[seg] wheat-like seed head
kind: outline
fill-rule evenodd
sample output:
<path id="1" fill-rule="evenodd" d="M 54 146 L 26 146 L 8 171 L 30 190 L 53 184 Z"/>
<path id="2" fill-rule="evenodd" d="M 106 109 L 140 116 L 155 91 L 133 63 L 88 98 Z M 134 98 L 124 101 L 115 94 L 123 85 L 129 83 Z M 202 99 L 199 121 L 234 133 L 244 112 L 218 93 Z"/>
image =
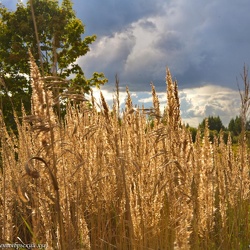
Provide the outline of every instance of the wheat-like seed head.
<path id="1" fill-rule="evenodd" d="M 180 125 L 180 112 L 177 83 L 173 81 L 169 70 L 167 70 L 167 107 L 161 121 L 159 106 L 159 101 L 153 85 L 151 84 L 154 109 L 134 108 L 128 88 L 125 112 L 118 122 L 114 111 L 110 110 L 104 97 L 101 92 L 101 113 L 94 108 L 96 104 L 93 96 L 91 109 L 85 104 L 67 103 L 63 124 L 59 124 L 53 112 L 53 97 L 41 79 L 33 58 L 31 55 L 32 109 L 33 113 L 28 117 L 23 109 L 24 120 L 20 123 L 17 118 L 18 136 L 8 131 L 4 124 L 3 117 L 0 116 L 1 163 L 0 180 L 0 238 L 5 242 L 14 242 L 18 236 L 26 242 L 44 242 L 48 244 L 48 249 L 59 249 L 62 243 L 66 249 L 187 249 L 244 249 L 249 243 L 249 154 L 246 144 L 240 145 L 234 151 L 230 135 L 224 144 L 222 132 L 211 144 L 207 121 L 204 134 L 199 129 L 194 144 L 188 129 Z M 152 124 L 148 119 L 148 115 L 156 118 Z"/>

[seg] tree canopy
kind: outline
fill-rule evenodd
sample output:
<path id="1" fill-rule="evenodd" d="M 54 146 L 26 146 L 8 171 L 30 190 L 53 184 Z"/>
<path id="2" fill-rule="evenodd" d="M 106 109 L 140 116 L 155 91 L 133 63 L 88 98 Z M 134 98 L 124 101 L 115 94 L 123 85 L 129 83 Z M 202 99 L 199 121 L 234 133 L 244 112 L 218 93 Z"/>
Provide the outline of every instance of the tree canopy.
<path id="1" fill-rule="evenodd" d="M 94 72 L 90 79 L 86 79 L 83 70 L 76 62 L 77 58 L 86 54 L 90 50 L 89 46 L 97 39 L 95 35 L 89 36 L 81 38 L 85 31 L 85 27 L 79 18 L 77 18 L 70 0 L 62 0 L 61 6 L 57 0 L 29 0 L 26 5 L 21 2 L 18 3 L 15 11 L 10 11 L 2 5 L 0 5 L 0 75 L 1 81 L 0 86 L 1 108 L 8 123 L 13 119 L 12 110 L 9 99 L 11 97 L 15 110 L 20 110 L 22 102 L 28 111 L 30 108 L 30 99 L 31 93 L 29 75 L 29 60 L 28 49 L 32 53 L 41 71 L 42 76 L 56 76 L 65 79 L 70 79 L 67 88 L 70 88 L 79 93 L 88 93 L 92 87 L 108 82 L 103 73 Z M 34 23 L 36 24 L 37 30 L 35 28 Z M 34 16 L 31 15 L 33 10 Z"/>
<path id="2" fill-rule="evenodd" d="M 233 134 L 233 135 L 237 136 L 241 133 L 242 127 L 241 128 L 242 123 L 241 122 L 241 118 L 238 116 L 235 117 L 237 118 L 232 118 L 229 123 L 228 128 L 228 130 L 232 132 Z"/>
<path id="3" fill-rule="evenodd" d="M 212 116 L 208 116 L 210 117 L 203 119 L 203 120 L 201 124 L 198 126 L 202 129 L 206 128 L 205 127 L 205 120 L 207 119 L 208 121 L 208 125 L 210 130 L 214 130 L 218 132 L 220 132 L 220 130 L 224 130 L 225 128 L 219 116 L 216 117 Z"/>

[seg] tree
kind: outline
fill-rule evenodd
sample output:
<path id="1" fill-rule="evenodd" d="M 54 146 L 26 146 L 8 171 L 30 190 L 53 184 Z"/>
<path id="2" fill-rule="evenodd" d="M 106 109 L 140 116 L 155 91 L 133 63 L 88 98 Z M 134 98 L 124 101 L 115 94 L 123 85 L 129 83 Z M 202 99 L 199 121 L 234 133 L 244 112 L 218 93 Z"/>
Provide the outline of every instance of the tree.
<path id="1" fill-rule="evenodd" d="M 192 137 L 192 141 L 195 142 L 198 129 L 193 127 L 190 127 L 188 128 L 190 132 Z"/>
<path id="2" fill-rule="evenodd" d="M 84 26 L 73 10 L 71 0 L 65 0 L 59 5 L 58 0 L 29 0 L 25 6 L 22 2 L 18 2 L 16 11 L 12 12 L 0 4 L 0 76 L 1 80 L 0 87 L 1 108 L 4 114 L 7 124 L 11 124 L 13 120 L 12 108 L 9 99 L 11 97 L 14 108 L 20 111 L 21 104 L 22 102 L 26 110 L 30 111 L 30 101 L 31 91 L 29 77 L 29 59 L 28 50 L 30 50 L 34 57 L 43 77 L 49 76 L 60 77 L 60 79 L 70 79 L 64 88 L 68 90 L 83 94 L 89 92 L 92 86 L 98 86 L 108 81 L 103 74 L 94 72 L 91 79 L 86 79 L 83 71 L 80 66 L 75 62 L 77 58 L 84 55 L 90 50 L 88 46 L 95 41 L 96 35 L 86 37 L 82 40 L 82 34 L 84 34 Z"/>
<path id="3" fill-rule="evenodd" d="M 235 136 L 241 135 L 240 134 L 242 130 L 242 124 L 241 117 L 237 116 L 236 116 L 235 120 L 233 117 L 230 121 L 228 126 L 228 130 L 233 133 L 234 137 Z"/>
<path id="4" fill-rule="evenodd" d="M 210 116 L 206 119 L 208 119 L 208 125 L 210 130 L 214 130 L 218 132 L 219 134 L 220 130 L 224 130 L 225 128 L 219 116 L 215 117 L 214 116 Z M 205 127 L 205 122 L 206 118 L 204 119 L 203 120 L 201 124 L 199 124 L 199 127 L 203 130 Z"/>

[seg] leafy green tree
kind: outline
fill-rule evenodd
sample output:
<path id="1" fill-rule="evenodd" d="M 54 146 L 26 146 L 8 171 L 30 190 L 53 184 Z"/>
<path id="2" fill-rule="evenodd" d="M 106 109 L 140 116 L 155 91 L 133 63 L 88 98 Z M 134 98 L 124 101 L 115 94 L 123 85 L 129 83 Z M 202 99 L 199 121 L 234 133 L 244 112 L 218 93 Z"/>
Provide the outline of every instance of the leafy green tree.
<path id="1" fill-rule="evenodd" d="M 82 38 L 85 30 L 81 20 L 77 18 L 70 0 L 63 0 L 60 6 L 58 0 L 50 1 L 46 0 L 31 0 L 25 5 L 19 1 L 17 8 L 14 12 L 10 11 L 0 4 L 0 77 L 1 81 L 0 86 L 0 108 L 2 109 L 7 124 L 11 124 L 13 120 L 12 108 L 9 100 L 10 96 L 15 110 L 20 111 L 21 104 L 22 102 L 26 110 L 30 111 L 30 100 L 31 92 L 29 74 L 29 59 L 28 50 L 30 49 L 44 77 L 49 76 L 60 77 L 60 79 L 70 79 L 65 87 L 68 90 L 83 94 L 89 92 L 92 87 L 108 82 L 103 73 L 98 73 L 94 72 L 91 79 L 86 79 L 83 71 L 80 66 L 75 62 L 77 58 L 84 55 L 90 50 L 88 46 L 95 41 L 96 37 L 95 35 Z"/>

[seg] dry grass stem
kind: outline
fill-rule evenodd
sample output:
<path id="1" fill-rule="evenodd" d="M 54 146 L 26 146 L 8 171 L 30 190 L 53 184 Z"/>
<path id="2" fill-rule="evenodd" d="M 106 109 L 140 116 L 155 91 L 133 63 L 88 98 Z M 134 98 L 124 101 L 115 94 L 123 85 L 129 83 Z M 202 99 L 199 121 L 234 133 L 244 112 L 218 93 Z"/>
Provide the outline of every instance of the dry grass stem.
<path id="1" fill-rule="evenodd" d="M 55 112 L 52 89 L 60 85 L 60 80 L 56 78 L 42 78 L 31 54 L 30 58 L 32 93 L 32 114 L 27 116 L 24 109 L 21 124 L 16 117 L 18 135 L 8 131 L 0 114 L 1 159 L 2 163 L 0 175 L 0 235 L 1 243 L 17 242 L 17 237 L 26 243 L 36 243 L 47 244 L 48 249 L 176 249 L 247 249 L 250 243 L 249 198 L 249 152 L 246 145 L 233 152 L 231 137 L 224 144 L 222 132 L 211 144 L 207 122 L 203 138 L 199 131 L 193 143 L 190 131 L 181 123 L 177 83 L 173 81 L 169 69 L 166 78 L 167 87 L 166 110 L 161 114 L 155 87 L 151 85 L 153 104 L 153 109 L 140 108 L 133 105 L 128 88 L 125 111 L 121 115 L 120 110 L 118 77 L 113 110 L 109 108 L 102 92 L 100 110 L 96 109 L 95 98 L 91 96 L 90 105 L 84 96 L 72 93 L 64 93 L 67 103 L 63 123 L 59 121 Z"/>

